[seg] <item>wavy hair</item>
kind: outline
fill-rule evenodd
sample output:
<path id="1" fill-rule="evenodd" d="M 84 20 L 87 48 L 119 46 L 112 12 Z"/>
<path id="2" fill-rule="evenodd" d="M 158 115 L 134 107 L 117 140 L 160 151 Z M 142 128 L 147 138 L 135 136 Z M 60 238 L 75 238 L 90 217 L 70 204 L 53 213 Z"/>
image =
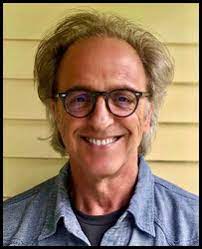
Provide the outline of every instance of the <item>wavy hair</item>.
<path id="1" fill-rule="evenodd" d="M 50 98 L 56 91 L 56 76 L 59 64 L 64 54 L 74 42 L 94 36 L 101 37 L 112 37 L 124 40 L 134 48 L 138 54 L 143 64 L 148 81 L 149 91 L 151 95 L 150 101 L 153 105 L 153 113 L 151 119 L 151 127 L 149 132 L 143 135 L 138 151 L 138 155 L 146 155 L 149 151 L 151 147 L 152 141 L 155 136 L 156 130 L 158 123 L 159 110 L 165 96 L 167 87 L 172 82 L 174 70 L 173 61 L 166 46 L 161 42 L 152 34 L 144 29 L 140 26 L 127 19 L 115 14 L 98 12 L 98 11 L 91 9 L 86 10 L 75 10 L 60 21 L 53 30 L 49 31 L 43 38 L 39 44 L 36 53 L 34 65 L 34 79 L 37 85 L 38 93 L 40 99 L 46 108 L 46 113 L 51 129 L 50 142 L 55 151 L 59 152 L 63 156 L 67 155 L 62 139 L 53 116 L 52 115 L 49 104 Z"/>

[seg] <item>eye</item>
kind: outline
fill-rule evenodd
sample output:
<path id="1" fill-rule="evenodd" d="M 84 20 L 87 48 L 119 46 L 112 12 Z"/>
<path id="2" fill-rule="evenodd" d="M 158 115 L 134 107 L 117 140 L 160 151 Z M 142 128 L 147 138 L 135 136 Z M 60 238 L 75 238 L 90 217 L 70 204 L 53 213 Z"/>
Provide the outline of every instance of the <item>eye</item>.
<path id="1" fill-rule="evenodd" d="M 133 95 L 128 93 L 129 92 L 114 92 L 112 96 L 112 98 L 113 102 L 117 104 L 124 105 L 129 104 L 134 102 L 134 97 Z"/>
<path id="2" fill-rule="evenodd" d="M 90 95 L 88 93 L 84 92 L 75 92 L 70 95 L 69 96 L 69 101 L 68 99 L 69 104 L 79 104 L 86 103 L 90 101 Z"/>
<path id="3" fill-rule="evenodd" d="M 126 102 L 130 102 L 129 98 L 126 96 L 118 96 L 117 99 L 119 102 L 124 102 L 122 103 Z"/>
<path id="4" fill-rule="evenodd" d="M 91 96 L 90 93 L 83 91 L 72 91 L 68 96 L 66 99 L 65 104 L 66 108 L 70 111 L 73 112 L 77 112 L 82 111 L 88 109 L 92 106 Z"/>
<path id="5" fill-rule="evenodd" d="M 82 94 L 80 95 L 75 97 L 75 102 L 83 102 L 87 101 L 88 97 L 86 94 Z"/>
<path id="6" fill-rule="evenodd" d="M 110 108 L 114 111 L 116 112 L 121 109 L 122 110 L 129 110 L 133 109 L 136 104 L 136 98 L 132 91 L 126 90 L 117 90 L 112 92 L 111 93 L 109 103 Z"/>

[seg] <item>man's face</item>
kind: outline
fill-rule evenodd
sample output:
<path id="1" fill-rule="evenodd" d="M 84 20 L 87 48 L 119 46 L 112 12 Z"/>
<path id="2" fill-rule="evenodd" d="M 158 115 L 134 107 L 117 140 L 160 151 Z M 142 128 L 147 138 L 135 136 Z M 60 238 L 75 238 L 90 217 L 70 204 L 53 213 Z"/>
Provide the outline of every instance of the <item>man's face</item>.
<path id="1" fill-rule="evenodd" d="M 143 133 L 149 130 L 151 112 L 148 112 L 148 102 L 147 98 L 141 98 L 135 112 L 130 117 L 120 118 L 115 116 L 107 110 L 104 99 L 101 95 L 98 97 L 96 106 L 93 113 L 84 118 L 75 118 L 66 113 L 61 100 L 52 103 L 51 108 L 55 116 L 60 133 L 67 151 L 70 157 L 70 162 L 73 168 L 83 174 L 87 174 L 97 178 L 110 177 L 117 174 L 121 171 L 130 171 L 136 161 L 138 149 Z M 113 89 L 130 88 L 140 91 L 147 92 L 146 85 L 147 81 L 143 66 L 139 57 L 135 51 L 129 44 L 124 41 L 113 38 L 99 38 L 94 37 L 74 43 L 65 54 L 60 64 L 57 77 L 58 87 L 58 92 L 63 92 L 76 86 L 83 87 L 96 91 L 109 91 Z M 100 140 L 105 140 L 112 143 L 105 145 L 98 145 L 88 142 L 85 138 L 92 138 Z M 148 114 L 146 119 L 146 109 Z"/>

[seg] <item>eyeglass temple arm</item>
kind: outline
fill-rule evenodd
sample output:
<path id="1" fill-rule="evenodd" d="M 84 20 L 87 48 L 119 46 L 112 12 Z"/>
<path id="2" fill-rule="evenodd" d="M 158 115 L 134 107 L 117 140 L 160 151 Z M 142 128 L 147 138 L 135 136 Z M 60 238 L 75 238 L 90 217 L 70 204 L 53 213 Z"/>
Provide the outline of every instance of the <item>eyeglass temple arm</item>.
<path id="1" fill-rule="evenodd" d="M 66 97 L 67 94 L 65 93 L 56 93 L 54 96 L 54 98 L 57 98 L 61 96 L 62 98 Z"/>
<path id="2" fill-rule="evenodd" d="M 149 97 L 152 95 L 149 93 L 143 93 L 142 96 Z"/>

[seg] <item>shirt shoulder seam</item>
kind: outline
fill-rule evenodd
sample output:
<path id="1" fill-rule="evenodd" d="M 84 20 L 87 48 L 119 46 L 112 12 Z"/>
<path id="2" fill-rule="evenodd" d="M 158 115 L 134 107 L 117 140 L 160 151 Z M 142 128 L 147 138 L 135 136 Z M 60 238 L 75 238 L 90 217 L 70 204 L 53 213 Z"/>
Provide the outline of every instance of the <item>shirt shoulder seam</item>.
<path id="1" fill-rule="evenodd" d="M 54 177 L 47 180 L 48 181 L 43 182 L 38 185 L 37 185 L 30 189 L 11 198 L 3 202 L 4 206 L 4 208 L 6 208 L 11 205 L 14 204 L 19 203 L 24 200 L 39 193 L 40 188 L 47 182 L 49 182 L 53 179 L 56 177 Z"/>
<path id="2" fill-rule="evenodd" d="M 37 188 L 36 190 L 31 191 L 33 192 L 25 193 L 23 195 L 23 193 L 18 196 L 19 195 L 12 197 L 14 198 L 9 199 L 4 202 L 4 205 L 6 205 L 5 208 L 8 206 L 10 206 L 10 205 L 18 203 L 38 193 L 39 192 Z"/>
<path id="3" fill-rule="evenodd" d="M 154 183 L 157 185 L 159 185 L 179 195 L 189 199 L 196 200 L 198 199 L 198 197 L 191 193 L 187 192 L 184 193 L 185 190 L 184 190 L 172 183 L 167 183 L 170 184 L 176 189 L 171 188 L 165 184 L 161 182 L 161 178 L 158 177 L 154 175 Z M 177 189 L 178 187 L 179 189 L 179 190 Z"/>

